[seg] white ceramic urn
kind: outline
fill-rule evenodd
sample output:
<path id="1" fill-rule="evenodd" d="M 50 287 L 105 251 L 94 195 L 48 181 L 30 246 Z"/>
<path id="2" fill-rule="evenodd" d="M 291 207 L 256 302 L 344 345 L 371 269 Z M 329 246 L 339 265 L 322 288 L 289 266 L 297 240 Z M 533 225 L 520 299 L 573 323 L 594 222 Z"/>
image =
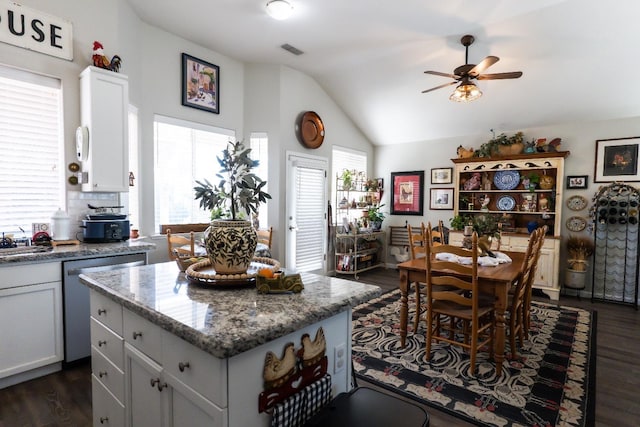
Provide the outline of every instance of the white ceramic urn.
<path id="1" fill-rule="evenodd" d="M 51 217 L 52 231 L 52 238 L 57 241 L 70 240 L 70 218 L 67 213 L 59 208 Z"/>

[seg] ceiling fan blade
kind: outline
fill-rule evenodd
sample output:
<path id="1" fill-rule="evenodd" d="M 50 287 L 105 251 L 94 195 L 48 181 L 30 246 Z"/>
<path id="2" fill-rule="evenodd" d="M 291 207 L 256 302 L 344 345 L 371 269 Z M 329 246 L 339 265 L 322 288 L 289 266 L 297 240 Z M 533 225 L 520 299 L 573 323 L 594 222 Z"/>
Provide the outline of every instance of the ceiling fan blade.
<path id="1" fill-rule="evenodd" d="M 442 88 L 459 83 L 456 81 L 451 82 L 447 83 L 422 91 L 422 93 L 426 93 L 429 92 Z"/>
<path id="2" fill-rule="evenodd" d="M 489 68 L 492 65 L 499 61 L 499 58 L 495 56 L 487 56 L 487 57 L 474 67 L 468 72 L 468 76 L 475 77 L 482 73 L 485 69 Z"/>
<path id="3" fill-rule="evenodd" d="M 424 73 L 434 75 L 445 77 L 450 77 L 448 78 L 456 79 L 460 77 L 453 74 L 445 73 L 434 71 L 424 71 Z"/>
<path id="4" fill-rule="evenodd" d="M 482 74 L 476 77 L 479 80 L 485 80 L 508 79 L 515 79 L 521 77 L 523 73 L 519 71 L 517 72 L 508 72 L 502 73 L 486 74 Z"/>

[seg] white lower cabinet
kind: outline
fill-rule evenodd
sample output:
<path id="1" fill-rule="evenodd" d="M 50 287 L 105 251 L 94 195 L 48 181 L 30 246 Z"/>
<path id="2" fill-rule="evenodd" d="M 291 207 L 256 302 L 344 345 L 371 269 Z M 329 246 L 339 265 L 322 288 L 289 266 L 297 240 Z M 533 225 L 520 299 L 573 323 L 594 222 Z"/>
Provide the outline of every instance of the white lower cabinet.
<path id="1" fill-rule="evenodd" d="M 158 427 L 167 426 L 163 412 L 167 406 L 167 384 L 161 376 L 162 367 L 127 343 L 125 343 L 125 351 L 126 391 L 126 401 L 127 425 L 138 427 Z"/>
<path id="2" fill-rule="evenodd" d="M 113 396 L 100 380 L 94 375 L 92 375 L 92 398 L 93 420 L 93 426 L 105 426 L 120 427 L 125 426 L 125 409 L 123 404 L 114 396 Z"/>
<path id="3" fill-rule="evenodd" d="M 0 330 L 0 389 L 5 387 L 58 370 L 63 357 L 62 300 L 61 263 L 49 263 L 12 266 L 0 268 L 2 279 L 0 286 L 0 322 L 3 326 Z"/>
<path id="4" fill-rule="evenodd" d="M 226 385 L 226 381 L 212 377 L 215 371 L 208 370 L 218 360 L 208 355 L 207 360 L 199 359 L 201 351 L 193 347 L 185 353 L 185 347 L 190 345 L 184 342 L 183 347 L 177 350 L 183 356 L 182 371 L 188 373 L 195 370 L 197 376 L 187 375 L 190 380 L 196 379 L 195 384 L 183 382 L 170 373 L 166 366 L 161 365 L 140 350 L 133 344 L 128 342 L 128 335 L 125 335 L 125 369 L 128 373 L 126 391 L 127 420 L 130 426 L 177 427 L 197 427 L 201 426 L 218 427 L 226 426 L 226 412 L 193 388 L 201 383 L 217 383 Z M 169 335 L 153 334 L 160 331 L 158 327 L 132 314 L 125 311 L 125 330 L 127 330 L 127 320 L 135 318 L 136 326 L 142 326 L 149 336 L 155 336 L 160 341 Z M 171 354 L 170 358 L 175 358 L 176 350 L 169 344 L 158 342 L 162 348 L 162 355 Z M 146 342 L 154 348 L 156 343 Z"/>

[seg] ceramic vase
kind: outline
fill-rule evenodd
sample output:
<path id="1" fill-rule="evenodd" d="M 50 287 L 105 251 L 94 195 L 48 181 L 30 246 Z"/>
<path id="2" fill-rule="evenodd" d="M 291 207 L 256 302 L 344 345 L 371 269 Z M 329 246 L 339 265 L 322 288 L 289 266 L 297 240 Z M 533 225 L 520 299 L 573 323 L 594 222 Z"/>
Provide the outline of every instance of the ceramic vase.
<path id="1" fill-rule="evenodd" d="M 250 221 L 240 220 L 214 220 L 205 232 L 205 243 L 207 254 L 217 274 L 238 274 L 245 273 L 249 267 L 254 255 L 257 244 L 257 234 Z"/>

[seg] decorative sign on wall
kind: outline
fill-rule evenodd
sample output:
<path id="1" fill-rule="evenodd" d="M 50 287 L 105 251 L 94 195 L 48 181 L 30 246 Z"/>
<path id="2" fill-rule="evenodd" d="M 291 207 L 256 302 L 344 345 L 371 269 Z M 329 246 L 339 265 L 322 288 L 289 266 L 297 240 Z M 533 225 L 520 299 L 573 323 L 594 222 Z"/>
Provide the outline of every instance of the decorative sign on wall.
<path id="1" fill-rule="evenodd" d="M 68 60 L 73 60 L 73 38 L 71 22 L 62 19 L 10 1 L 0 0 L 0 41 L 12 45 Z"/>

